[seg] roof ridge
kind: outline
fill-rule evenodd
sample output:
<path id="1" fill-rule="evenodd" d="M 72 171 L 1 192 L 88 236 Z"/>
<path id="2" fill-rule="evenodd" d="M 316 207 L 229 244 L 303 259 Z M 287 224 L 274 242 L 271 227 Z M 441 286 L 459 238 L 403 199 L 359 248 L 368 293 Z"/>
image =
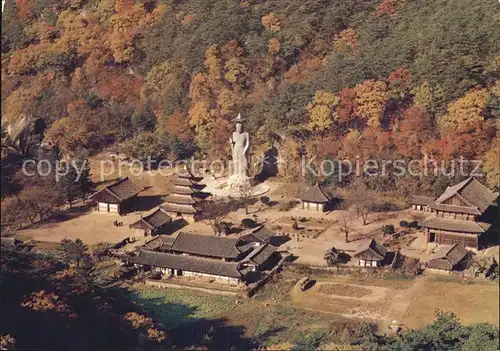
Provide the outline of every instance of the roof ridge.
<path id="1" fill-rule="evenodd" d="M 328 197 L 321 185 L 317 182 L 316 185 L 324 196 L 328 198 L 329 196 Z"/>
<path id="2" fill-rule="evenodd" d="M 110 188 L 111 186 L 112 185 L 108 186 L 102 189 L 101 191 L 105 191 L 104 190 L 109 192 L 110 193 L 114 196 L 121 201 L 123 201 L 123 198 L 122 198 L 112 190 Z M 116 184 L 112 184 L 115 185 L 120 183 L 114 183 Z"/>

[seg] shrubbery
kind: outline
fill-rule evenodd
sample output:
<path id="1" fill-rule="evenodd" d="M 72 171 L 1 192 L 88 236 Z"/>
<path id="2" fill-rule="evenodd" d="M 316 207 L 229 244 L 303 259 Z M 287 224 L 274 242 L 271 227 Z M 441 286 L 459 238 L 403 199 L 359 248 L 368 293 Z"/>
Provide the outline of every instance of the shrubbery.
<path id="1" fill-rule="evenodd" d="M 256 221 L 250 218 L 244 218 L 241 222 L 241 227 L 244 228 L 253 228 L 257 226 L 257 225 Z"/>
<path id="2" fill-rule="evenodd" d="M 394 225 L 384 225 L 383 227 L 382 225 L 382 230 L 385 235 L 390 235 L 395 233 L 395 230 Z"/>

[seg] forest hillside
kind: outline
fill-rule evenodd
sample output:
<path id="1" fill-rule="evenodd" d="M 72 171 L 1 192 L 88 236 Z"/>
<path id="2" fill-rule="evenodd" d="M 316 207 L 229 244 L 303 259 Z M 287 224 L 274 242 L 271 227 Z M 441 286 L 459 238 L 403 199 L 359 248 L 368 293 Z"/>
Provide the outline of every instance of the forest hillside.
<path id="1" fill-rule="evenodd" d="M 248 119 L 245 128 L 252 133 L 252 153 L 257 156 L 274 144 L 297 168 L 288 170 L 287 177 L 299 177 L 301 154 L 315 155 L 335 160 L 359 157 L 363 159 L 419 159 L 424 155 L 447 162 L 459 158 L 483 160 L 486 182 L 491 188 L 499 186 L 500 48 L 500 5 L 497 1 L 455 0 L 184 0 L 12 0 L 6 2 L 2 20 L 2 123 L 13 126 L 27 120 L 43 128 L 43 138 L 69 155 L 92 154 L 117 144 L 131 156 L 177 159 L 198 155 L 227 158 L 231 154 L 227 141 L 232 129 L 231 121 L 239 112 Z M 406 180 L 377 179 L 370 186 L 380 191 L 396 189 L 409 190 Z M 434 185 L 435 179 L 415 183 L 429 193 Z"/>

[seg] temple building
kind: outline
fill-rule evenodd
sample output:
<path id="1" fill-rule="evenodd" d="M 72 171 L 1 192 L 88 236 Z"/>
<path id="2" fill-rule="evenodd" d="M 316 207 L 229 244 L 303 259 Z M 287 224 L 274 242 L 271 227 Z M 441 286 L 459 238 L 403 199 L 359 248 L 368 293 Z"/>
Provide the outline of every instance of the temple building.
<path id="1" fill-rule="evenodd" d="M 487 236 L 486 235 L 499 228 L 492 228 L 492 224 L 495 220 L 498 221 L 498 193 L 494 193 L 472 177 L 464 181 L 453 186 L 447 188 L 441 196 L 429 205 L 433 214 L 419 224 L 426 230 L 426 238 L 428 243 L 436 243 L 442 245 L 453 245 L 458 244 L 464 247 L 477 249 L 484 246 Z"/>
<path id="2" fill-rule="evenodd" d="M 246 229 L 239 234 L 240 239 L 247 242 L 259 242 L 263 244 L 267 243 L 273 245 L 272 240 L 275 236 L 275 233 L 265 225 L 261 224 L 253 228 Z"/>
<path id="3" fill-rule="evenodd" d="M 471 251 L 467 250 L 458 244 L 451 246 L 443 246 L 433 259 L 429 260 L 426 264 L 426 270 L 451 271 L 460 271 L 468 268 L 471 262 L 472 257 L 473 253 Z"/>
<path id="4" fill-rule="evenodd" d="M 222 284 L 238 285 L 247 281 L 250 277 L 272 269 L 282 258 L 274 246 L 257 242 L 249 242 L 236 238 L 232 238 L 186 233 L 181 232 L 176 238 L 161 235 L 146 243 L 136 254 L 124 259 L 135 266 L 162 273 L 163 278 L 178 277 L 187 277 L 214 280 Z"/>
<path id="5" fill-rule="evenodd" d="M 102 189 L 91 196 L 90 199 L 96 203 L 96 211 L 103 213 L 114 213 L 122 215 L 134 211 L 137 207 L 137 196 L 143 189 L 143 188 L 134 183 L 127 177 L 126 178 L 120 179 L 116 182 Z"/>
<path id="6" fill-rule="evenodd" d="M 410 201 L 410 206 L 411 206 L 413 210 L 429 212 L 431 212 L 431 204 L 435 201 L 436 197 L 418 196 L 413 196 Z"/>
<path id="7" fill-rule="evenodd" d="M 330 209 L 332 204 L 333 204 L 334 196 L 330 193 L 322 186 L 317 183 L 312 187 L 310 188 L 301 195 L 300 199 L 302 203 L 302 209 L 306 209 L 312 211 L 320 212 L 324 212 Z"/>
<path id="8" fill-rule="evenodd" d="M 376 267 L 381 266 L 387 254 L 387 249 L 382 245 L 378 243 L 373 239 L 360 246 L 357 252 L 352 256 L 358 259 L 358 264 L 361 266 Z"/>
<path id="9" fill-rule="evenodd" d="M 200 216 L 199 206 L 203 199 L 207 194 L 202 192 L 204 185 L 198 183 L 202 178 L 196 176 L 186 168 L 183 172 L 177 173 L 173 181 L 174 186 L 170 194 L 163 198 L 165 202 L 160 206 L 162 210 L 174 218 L 183 218 L 191 222 L 198 220 Z"/>
<path id="10" fill-rule="evenodd" d="M 145 217 L 140 218 L 138 221 L 128 226 L 143 236 L 149 236 L 162 234 L 166 234 L 167 226 L 172 222 L 172 218 L 160 208 Z"/>

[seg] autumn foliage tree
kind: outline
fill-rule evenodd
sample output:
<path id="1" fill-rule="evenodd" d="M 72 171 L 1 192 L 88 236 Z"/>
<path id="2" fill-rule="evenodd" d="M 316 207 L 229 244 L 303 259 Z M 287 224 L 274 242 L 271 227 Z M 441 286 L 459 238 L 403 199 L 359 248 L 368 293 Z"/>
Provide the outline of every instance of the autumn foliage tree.
<path id="1" fill-rule="evenodd" d="M 172 115 L 168 116 L 164 125 L 165 131 L 172 135 L 176 137 L 180 140 L 189 142 L 193 140 L 194 136 L 194 133 L 190 124 L 189 116 L 181 110 L 176 110 Z"/>
<path id="2" fill-rule="evenodd" d="M 16 0 L 6 2 L 2 22 L 2 115 L 12 128 L 26 128 L 21 135 L 28 135 L 34 121 L 42 120 L 46 127 L 39 136 L 47 144 L 57 146 L 65 157 L 82 153 L 96 153 L 112 145 L 130 145 L 131 140 L 150 151 L 147 142 L 176 158 L 196 151 L 208 157 L 229 157 L 227 137 L 231 130 L 230 120 L 240 112 L 249 119 L 245 127 L 254 137 L 253 145 L 263 147 L 280 140 L 282 154 L 320 153 L 334 159 L 350 156 L 397 157 L 419 157 L 427 152 L 447 162 L 458 155 L 486 159 L 499 127 L 493 122 L 500 114 L 498 37 L 495 2 L 430 2 L 424 6 L 415 6 L 412 1 L 389 0 L 342 2 L 333 7 L 328 1 L 299 2 L 237 1 L 156 1 L 108 0 L 96 1 Z M 294 156 L 286 172 L 300 178 L 300 156 Z M 395 180 L 388 180 L 385 189 L 395 188 Z"/>
<path id="3" fill-rule="evenodd" d="M 309 121 L 307 128 L 313 131 L 318 131 L 322 132 L 331 128 L 333 122 L 338 118 L 338 113 L 334 110 L 339 101 L 339 99 L 335 94 L 324 91 L 317 91 L 312 101 L 307 105 L 307 109 L 309 116 Z"/>
<path id="4" fill-rule="evenodd" d="M 387 100 L 387 86 L 385 82 L 372 79 L 365 81 L 354 88 L 356 92 L 356 96 L 355 100 L 356 104 L 356 112 L 360 117 L 364 118 L 369 126 L 380 127 L 382 115 L 383 116 L 385 104 Z"/>
<path id="5" fill-rule="evenodd" d="M 450 131 L 457 131 L 466 129 L 484 120 L 484 111 L 486 104 L 487 92 L 483 89 L 476 89 L 469 92 L 464 96 L 453 102 L 448 105 L 447 113 L 439 119 L 439 123 L 440 127 L 443 132 Z"/>
<path id="6" fill-rule="evenodd" d="M 433 121 L 430 115 L 424 107 L 411 107 L 404 111 L 402 121 L 398 124 L 398 129 L 395 134 L 394 139 L 398 154 L 407 157 L 417 158 L 421 156 L 421 151 L 422 145 L 426 143 L 434 134 Z"/>
<path id="7" fill-rule="evenodd" d="M 497 139 L 490 150 L 485 154 L 484 158 L 483 169 L 486 173 L 486 183 L 492 188 L 496 188 L 496 189 L 500 188 L 500 140 Z"/>

